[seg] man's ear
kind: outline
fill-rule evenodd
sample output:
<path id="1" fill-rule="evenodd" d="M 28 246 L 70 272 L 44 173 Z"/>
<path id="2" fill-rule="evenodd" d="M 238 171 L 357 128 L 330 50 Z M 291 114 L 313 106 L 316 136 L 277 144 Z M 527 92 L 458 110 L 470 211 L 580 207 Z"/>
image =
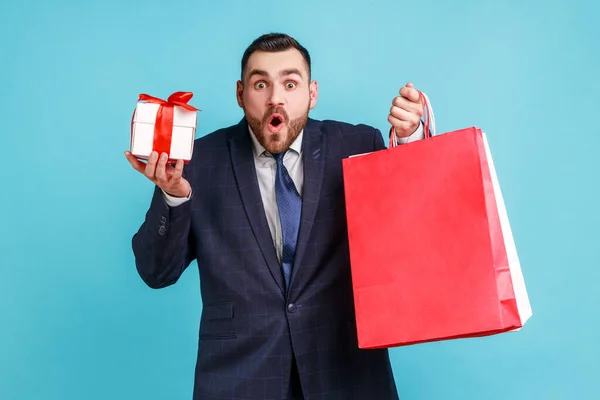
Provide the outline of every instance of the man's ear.
<path id="1" fill-rule="evenodd" d="M 244 90 L 242 82 L 238 80 L 236 84 L 236 96 L 238 104 L 240 108 L 243 108 L 243 90 Z"/>
<path id="2" fill-rule="evenodd" d="M 316 106 L 318 98 L 318 82 L 313 80 L 310 84 L 309 88 L 310 98 L 310 108 L 311 110 Z"/>

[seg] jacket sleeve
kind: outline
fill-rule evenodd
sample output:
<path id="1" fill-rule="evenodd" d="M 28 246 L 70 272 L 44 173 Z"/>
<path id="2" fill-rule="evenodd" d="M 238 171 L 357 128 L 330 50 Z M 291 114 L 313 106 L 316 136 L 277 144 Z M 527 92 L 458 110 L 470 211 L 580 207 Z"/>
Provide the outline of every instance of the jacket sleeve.
<path id="1" fill-rule="evenodd" d="M 175 207 L 170 207 L 165 201 L 160 188 L 155 187 L 150 207 L 147 212 L 144 221 L 132 239 L 132 246 L 137 270 L 141 278 L 149 287 L 157 289 L 169 286 L 176 282 L 195 257 L 193 250 L 191 234 L 191 200 Z"/>
<path id="2" fill-rule="evenodd" d="M 374 136 L 373 141 L 373 151 L 377 151 L 386 149 L 387 148 L 383 139 L 383 138 L 382 134 L 380 130 L 374 128 L 374 133 L 373 131 Z"/>

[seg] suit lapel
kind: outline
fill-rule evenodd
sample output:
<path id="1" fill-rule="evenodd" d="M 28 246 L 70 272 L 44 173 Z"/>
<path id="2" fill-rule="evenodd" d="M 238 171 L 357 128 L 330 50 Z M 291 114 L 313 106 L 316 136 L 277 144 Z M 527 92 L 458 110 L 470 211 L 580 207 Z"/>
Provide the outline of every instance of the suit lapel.
<path id="1" fill-rule="evenodd" d="M 290 281 L 291 286 L 301 264 L 302 258 L 305 252 L 320 197 L 324 171 L 325 159 L 325 137 L 314 120 L 309 119 L 303 133 L 304 137 L 302 146 L 303 160 L 304 178 L 301 219 L 294 261 L 294 265 Z"/>
<path id="2" fill-rule="evenodd" d="M 278 262 L 273 242 L 265 214 L 256 173 L 252 144 L 245 119 L 242 120 L 235 129 L 235 131 L 229 141 L 229 147 L 234 174 L 245 211 L 250 223 L 253 232 L 257 240 L 268 267 L 274 279 L 282 292 L 285 293 L 285 285 L 281 268 Z"/>

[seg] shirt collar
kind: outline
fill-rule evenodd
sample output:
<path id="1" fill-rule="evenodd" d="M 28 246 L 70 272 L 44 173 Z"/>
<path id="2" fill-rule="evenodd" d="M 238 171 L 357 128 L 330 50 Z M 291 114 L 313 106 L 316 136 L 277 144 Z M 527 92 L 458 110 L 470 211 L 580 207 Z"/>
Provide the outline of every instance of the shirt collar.
<path id="1" fill-rule="evenodd" d="M 253 146 L 253 151 L 255 159 L 259 157 L 264 154 L 263 153 L 267 152 L 265 148 L 260 144 L 255 135 L 251 127 L 248 124 L 248 127 L 250 134 Z M 302 142 L 303 135 L 303 131 L 302 129 L 298 136 L 292 143 L 289 148 L 294 151 L 300 155 Z"/>

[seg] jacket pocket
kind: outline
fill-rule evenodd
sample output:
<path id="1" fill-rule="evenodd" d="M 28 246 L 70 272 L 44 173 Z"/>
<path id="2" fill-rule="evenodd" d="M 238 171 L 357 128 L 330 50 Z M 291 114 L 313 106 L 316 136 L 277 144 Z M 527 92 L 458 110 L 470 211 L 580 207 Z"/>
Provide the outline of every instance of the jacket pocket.
<path id="1" fill-rule="evenodd" d="M 234 324 L 234 310 L 232 302 L 221 302 L 217 303 L 211 303 L 203 305 L 202 315 L 200 327 L 200 339 L 209 340 L 215 340 L 232 339 L 236 337 L 236 334 Z"/>

